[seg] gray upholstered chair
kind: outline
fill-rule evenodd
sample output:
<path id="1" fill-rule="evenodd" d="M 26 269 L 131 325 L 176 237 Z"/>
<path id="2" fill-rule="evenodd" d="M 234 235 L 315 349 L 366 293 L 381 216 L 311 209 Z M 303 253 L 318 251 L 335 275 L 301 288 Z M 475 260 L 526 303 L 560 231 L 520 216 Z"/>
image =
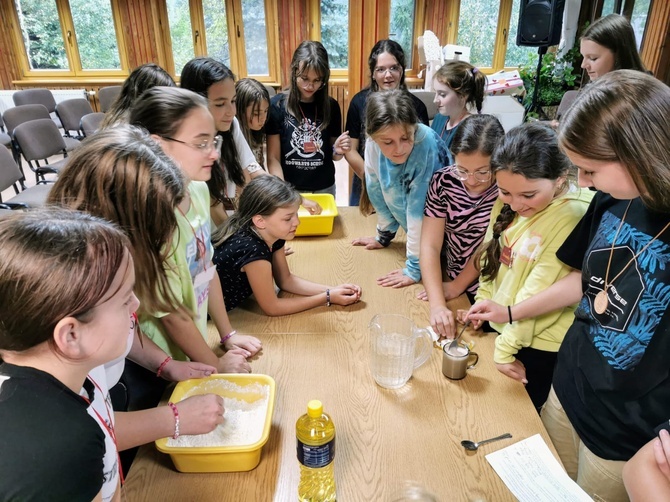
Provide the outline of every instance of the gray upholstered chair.
<path id="1" fill-rule="evenodd" d="M 47 108 L 43 105 L 39 104 L 27 104 L 25 105 L 18 105 L 5 111 L 3 117 L 8 134 L 13 138 L 14 131 L 17 126 L 25 122 L 32 120 L 46 118 L 51 118 Z M 66 151 L 70 151 L 77 147 L 81 142 L 73 138 L 65 138 Z M 15 143 L 14 148 L 18 147 Z M 20 153 L 17 148 L 17 154 Z M 18 162 L 18 157 L 16 157 Z"/>
<path id="2" fill-rule="evenodd" d="M 86 137 L 90 136 L 96 132 L 99 128 L 101 124 L 105 117 L 105 113 L 99 112 L 95 112 L 83 116 L 81 119 L 81 123 L 80 128 Z"/>
<path id="3" fill-rule="evenodd" d="M 12 147 L 11 142 L 11 137 L 6 132 L 4 122 L 2 116 L 2 114 L 0 114 L 0 145 L 10 148 Z"/>
<path id="4" fill-rule="evenodd" d="M 76 98 L 61 101 L 56 106 L 56 113 L 61 121 L 66 137 L 71 137 L 70 131 L 75 131 L 78 139 L 84 136 L 83 132 L 81 130 L 81 120 L 83 116 L 93 113 L 93 110 L 88 100 L 83 98 Z"/>
<path id="5" fill-rule="evenodd" d="M 110 108 L 119 95 L 121 91 L 122 87 L 121 85 L 117 85 L 113 86 L 109 86 L 98 89 L 98 98 L 100 105 L 100 112 L 106 113 Z"/>
<path id="6" fill-rule="evenodd" d="M 48 163 L 48 158 L 60 154 L 66 156 L 65 142 L 58 129 L 50 119 L 38 119 L 22 123 L 14 129 L 14 140 L 18 145 L 31 170 L 35 173 L 37 184 L 46 183 L 45 174 L 58 173 L 67 163 L 68 158 L 52 163 Z"/>
<path id="7" fill-rule="evenodd" d="M 56 115 L 55 117 L 56 103 L 53 94 L 49 89 L 43 88 L 35 88 L 33 89 L 27 89 L 15 92 L 12 95 L 13 100 L 15 105 L 18 106 L 30 104 L 41 104 L 46 107 L 50 116 L 59 129 L 62 127 L 60 120 Z"/>
<path id="8" fill-rule="evenodd" d="M 8 149 L 4 148 L 0 148 L 0 193 L 12 186 L 17 195 L 7 200 L 3 200 L 0 194 L 0 204 L 12 209 L 19 208 L 40 207 L 45 204 L 48 194 L 52 186 L 51 184 L 40 184 L 21 190 L 23 175 Z"/>

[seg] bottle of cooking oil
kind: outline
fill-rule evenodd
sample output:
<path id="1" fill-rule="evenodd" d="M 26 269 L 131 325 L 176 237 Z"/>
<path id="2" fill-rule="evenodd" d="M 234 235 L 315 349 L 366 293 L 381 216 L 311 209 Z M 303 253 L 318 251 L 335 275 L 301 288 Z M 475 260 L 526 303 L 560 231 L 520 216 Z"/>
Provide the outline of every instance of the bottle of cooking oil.
<path id="1" fill-rule="evenodd" d="M 312 399 L 308 404 L 306 413 L 299 418 L 296 424 L 297 452 L 301 473 L 298 491 L 298 498 L 300 502 L 331 502 L 336 500 L 334 472 L 335 438 L 335 426 L 330 416 L 324 413 L 321 401 Z"/>

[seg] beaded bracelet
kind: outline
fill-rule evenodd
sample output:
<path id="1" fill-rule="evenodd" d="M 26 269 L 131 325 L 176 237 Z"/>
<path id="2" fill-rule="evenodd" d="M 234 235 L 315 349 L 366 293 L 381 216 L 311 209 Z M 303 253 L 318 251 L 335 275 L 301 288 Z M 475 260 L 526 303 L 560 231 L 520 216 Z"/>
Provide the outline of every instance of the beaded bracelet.
<path id="1" fill-rule="evenodd" d="M 180 422 L 179 413 L 176 405 L 172 402 L 168 402 L 168 406 L 171 408 L 174 415 L 175 425 L 174 435 L 171 438 L 177 440 L 180 435 Z"/>
<path id="2" fill-rule="evenodd" d="M 326 289 L 325 294 L 326 292 L 326 306 L 329 307 L 331 306 L 331 302 L 330 291 L 329 289 Z"/>
<path id="3" fill-rule="evenodd" d="M 167 356 L 165 360 L 161 363 L 157 370 L 156 377 L 160 378 L 163 371 L 165 367 L 172 359 L 170 356 Z"/>
<path id="4" fill-rule="evenodd" d="M 236 334 L 237 334 L 237 331 L 235 329 L 228 334 L 221 338 L 220 343 L 222 345 L 229 339 Z"/>

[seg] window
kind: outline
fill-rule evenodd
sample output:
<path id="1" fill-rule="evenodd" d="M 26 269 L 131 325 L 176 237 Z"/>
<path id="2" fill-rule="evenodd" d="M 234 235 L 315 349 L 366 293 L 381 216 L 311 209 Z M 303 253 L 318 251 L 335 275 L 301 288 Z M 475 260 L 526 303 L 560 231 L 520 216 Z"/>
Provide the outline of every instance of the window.
<path id="1" fill-rule="evenodd" d="M 321 40 L 328 53 L 330 66 L 331 70 L 348 70 L 348 37 L 349 31 L 348 0 L 323 0 L 320 2 L 321 18 Z"/>
<path id="2" fill-rule="evenodd" d="M 186 63 L 195 56 L 195 52 L 193 38 L 191 32 L 191 17 L 189 9 L 189 0 L 167 0 L 167 11 L 170 29 L 170 36 L 173 52 L 175 74 L 180 74 L 182 69 Z M 225 15 L 222 19 L 225 21 Z"/>
<path id="3" fill-rule="evenodd" d="M 457 44 L 471 47 L 470 62 L 475 66 L 499 70 L 505 67 L 517 67 L 528 62 L 530 54 L 536 54 L 538 49 L 531 47 L 520 47 L 516 45 L 520 0 L 461 0 Z"/>
<path id="4" fill-rule="evenodd" d="M 405 55 L 407 68 L 412 68 L 412 58 L 414 42 L 414 22 L 415 4 L 414 0 L 391 0 L 390 27 L 389 38 L 399 43 L 403 49 Z"/>
<path id="5" fill-rule="evenodd" d="M 113 1 L 93 2 L 82 0 L 58 0 L 45 2 L 44 0 L 15 0 L 16 20 L 20 28 L 16 43 L 19 48 L 19 56 L 26 76 L 43 76 L 47 71 L 49 75 L 58 76 L 124 75 L 127 68 L 119 26 L 119 16 Z"/>
<path id="6" fill-rule="evenodd" d="M 633 9 L 630 21 L 634 29 L 638 50 L 641 49 L 643 38 L 645 32 L 647 19 L 649 13 L 651 0 L 636 0 Z"/>
<path id="7" fill-rule="evenodd" d="M 278 59 L 278 33 L 276 19 L 276 0 L 204 0 L 197 2 L 186 0 L 167 0 L 168 5 L 167 13 L 175 74 L 179 74 L 187 61 L 196 56 L 210 56 L 222 61 L 239 77 L 251 76 L 263 82 L 279 82 Z"/>

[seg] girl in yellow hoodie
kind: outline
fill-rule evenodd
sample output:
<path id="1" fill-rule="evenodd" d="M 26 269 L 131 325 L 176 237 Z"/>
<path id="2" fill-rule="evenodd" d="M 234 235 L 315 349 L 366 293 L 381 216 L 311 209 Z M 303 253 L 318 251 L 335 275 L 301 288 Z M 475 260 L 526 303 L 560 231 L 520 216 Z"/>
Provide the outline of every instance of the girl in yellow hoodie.
<path id="1" fill-rule="evenodd" d="M 491 164 L 499 189 L 499 197 L 492 210 L 491 221 L 479 257 L 481 278 L 476 300 L 492 300 L 501 305 L 513 305 L 534 295 L 568 274 L 572 270 L 556 257 L 556 252 L 586 211 L 594 193 L 577 187 L 569 180 L 571 162 L 559 149 L 556 134 L 548 127 L 535 123 L 527 123 L 510 131 L 496 148 L 491 159 Z M 499 333 L 495 343 L 494 361 L 500 372 L 523 383 L 538 411 L 546 400 L 551 384 L 558 349 L 573 319 L 574 305 L 550 313 L 516 322 L 509 311 L 508 323 L 491 323 L 492 328 Z M 480 322 L 474 321 L 475 328 L 480 326 Z"/>

